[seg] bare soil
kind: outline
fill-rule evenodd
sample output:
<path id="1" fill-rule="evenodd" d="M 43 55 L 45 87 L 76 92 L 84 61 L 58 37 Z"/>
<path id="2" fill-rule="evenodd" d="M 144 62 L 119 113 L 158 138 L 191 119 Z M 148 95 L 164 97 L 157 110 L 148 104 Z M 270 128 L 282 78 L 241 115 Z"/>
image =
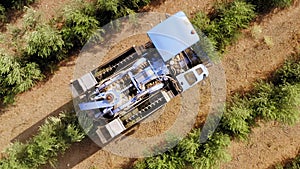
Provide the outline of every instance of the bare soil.
<path id="1" fill-rule="evenodd" d="M 278 67 L 283 64 L 284 60 L 299 47 L 300 41 L 300 10 L 299 4 L 295 3 L 293 7 L 280 11 L 276 11 L 264 17 L 255 23 L 261 28 L 262 32 L 255 38 L 251 37 L 251 30 L 253 26 L 243 32 L 242 37 L 233 45 L 228 47 L 227 51 L 222 60 L 224 68 L 226 72 L 227 84 L 227 94 L 229 95 L 237 91 L 243 91 L 251 89 L 253 83 L 258 79 L 263 79 L 269 76 L 270 73 Z M 50 79 L 46 83 L 41 83 L 28 92 L 23 93 L 18 96 L 15 104 L 6 108 L 0 116 L 0 146 L 2 151 L 8 147 L 10 143 L 19 140 L 23 141 L 27 139 L 32 135 L 36 133 L 38 126 L 43 123 L 44 118 L 50 115 L 56 115 L 62 110 L 72 107 L 71 96 L 69 89 L 69 82 L 73 78 L 74 66 L 76 57 L 71 57 L 68 61 L 64 62 Z M 232 161 L 226 164 L 222 165 L 222 168 L 267 168 L 271 166 L 276 162 L 295 156 L 300 147 L 299 130 L 300 125 L 290 126 L 283 126 L 273 122 L 268 123 L 259 123 L 260 127 L 254 128 L 247 142 L 234 141 L 230 147 L 229 150 L 232 155 Z M 72 145 L 70 149 L 63 155 L 60 156 L 58 162 L 58 168 L 88 168 L 92 167 L 101 168 L 125 168 L 131 165 L 135 159 L 121 157 L 102 150 L 89 139 L 85 139 L 83 142 Z M 157 12 L 164 12 L 172 14 L 180 10 L 186 11 L 190 16 L 198 9 L 209 11 L 214 1 L 182 0 L 175 1 L 169 0 L 158 1 L 144 9 Z M 143 134 L 143 131 L 147 131 L 145 135 L 154 135 L 161 131 L 160 129 L 166 127 L 168 123 L 172 121 L 172 116 L 168 117 L 164 116 L 163 120 L 166 125 L 161 123 L 157 123 L 150 128 L 158 127 L 158 130 L 148 130 L 147 126 L 143 126 L 137 127 L 137 134 Z M 47 2 L 42 0 L 39 8 L 42 10 L 49 10 L 48 8 L 57 8 L 56 3 L 51 2 L 45 9 Z M 202 121 L 205 117 L 205 113 L 209 108 L 208 104 L 199 114 L 198 121 Z M 170 109 L 176 112 L 176 107 L 170 105 Z M 265 42 L 264 37 L 268 37 L 272 41 Z M 117 49 L 123 50 L 126 46 Z M 126 45 L 132 45 L 131 42 Z"/>
<path id="2" fill-rule="evenodd" d="M 281 65 L 289 56 L 300 48 L 300 20 L 298 16 L 300 16 L 300 4 L 296 2 L 294 6 L 288 9 L 270 14 L 264 17 L 263 20 L 257 23 L 261 27 L 262 32 L 258 40 L 254 40 L 248 36 L 250 32 L 247 29 L 243 34 L 244 38 L 241 38 L 236 44 L 229 47 L 223 59 L 223 63 L 226 71 L 227 83 L 227 88 L 228 94 L 238 91 L 245 91 L 249 90 L 257 79 L 264 79 Z M 232 156 L 232 161 L 224 165 L 220 168 L 240 168 L 241 166 L 246 169 L 255 168 L 271 168 L 276 164 L 288 158 L 294 158 L 299 151 L 300 147 L 299 135 L 300 133 L 300 124 L 296 124 L 295 126 L 286 126 L 272 122 L 266 123 L 260 122 L 259 127 L 255 127 L 252 131 L 247 142 L 234 141 L 228 150 Z M 272 39 L 273 44 L 267 44 L 263 39 L 267 36 Z"/>
<path id="3" fill-rule="evenodd" d="M 282 162 L 290 158 L 294 158 L 299 152 L 300 148 L 299 144 L 300 134 L 300 123 L 293 126 L 287 126 L 272 122 L 267 123 L 259 122 L 258 124 L 259 126 L 254 128 L 249 136 L 249 140 L 241 142 L 237 140 L 232 142 L 230 146 L 229 151 L 232 156 L 232 161 L 228 163 L 222 165 L 221 168 L 226 169 L 234 169 L 242 167 L 244 169 L 250 169 L 257 168 L 261 169 L 270 168 L 268 169 L 274 168 L 277 164 Z"/>

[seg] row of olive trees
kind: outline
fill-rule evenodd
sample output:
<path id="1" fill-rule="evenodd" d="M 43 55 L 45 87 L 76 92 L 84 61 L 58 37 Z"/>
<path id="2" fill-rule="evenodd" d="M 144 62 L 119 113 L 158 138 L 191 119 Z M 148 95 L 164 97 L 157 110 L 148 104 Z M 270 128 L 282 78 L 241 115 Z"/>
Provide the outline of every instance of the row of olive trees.
<path id="1" fill-rule="evenodd" d="M 230 156 L 226 150 L 230 142 L 230 137 L 226 134 L 220 132 L 216 132 L 209 136 L 208 141 L 204 143 L 200 143 L 200 133 L 201 133 L 200 129 L 195 129 L 185 138 L 180 141 L 175 147 L 162 154 L 153 157 L 149 157 L 142 160 L 137 161 L 134 166 L 134 169 L 181 169 L 189 167 L 197 169 L 209 169 L 214 168 L 222 163 L 220 162 L 225 162 L 230 160 Z"/>
<path id="2" fill-rule="evenodd" d="M 293 0 L 249 0 L 243 1 L 237 0 L 227 4 L 222 3 L 217 5 L 213 13 L 208 16 L 202 12 L 198 12 L 193 19 L 192 23 L 207 35 L 218 51 L 225 52 L 225 47 L 229 45 L 237 39 L 240 33 L 240 29 L 248 28 L 249 23 L 256 17 L 256 13 L 260 13 L 267 12 L 277 7 L 282 8 L 290 6 Z"/>
<path id="3" fill-rule="evenodd" d="M 0 169 L 29 169 L 38 168 L 42 165 L 50 163 L 54 168 L 57 155 L 63 153 L 73 142 L 79 142 L 86 136 L 82 130 L 79 126 L 76 115 L 72 113 L 62 113 L 57 117 L 49 117 L 42 126 L 40 126 L 38 133 L 31 139 L 25 143 L 15 142 L 11 147 L 6 150 L 2 159 L 0 159 Z"/>
<path id="4" fill-rule="evenodd" d="M 266 81 L 262 81 L 256 84 L 254 90 L 250 93 L 243 96 L 236 96 L 232 98 L 232 100 L 228 105 L 227 111 L 225 112 L 223 117 L 221 126 L 222 130 L 233 136 L 241 138 L 245 138 L 250 133 L 250 129 L 254 122 L 258 118 L 263 119 L 267 121 L 272 120 L 278 121 L 287 124 L 294 124 L 299 121 L 300 109 L 299 111 L 300 99 L 300 64 L 299 60 L 293 60 L 285 63 L 282 68 L 278 69 L 274 74 L 270 80 Z M 300 57 L 299 53 L 296 57 Z"/>
<path id="5" fill-rule="evenodd" d="M 41 19 L 41 13 L 37 12 L 31 8 L 26 8 L 26 11 L 23 17 L 23 28 L 12 28 L 11 33 L 12 37 L 11 41 L 15 51 L 16 51 L 15 56 L 11 57 L 15 64 L 21 65 L 10 68 L 23 73 L 22 74 L 23 78 L 18 78 L 16 74 L 11 75 L 5 72 L 1 73 L 2 77 L 1 82 L 2 86 L 0 93 L 2 103 L 12 103 L 15 95 L 28 89 L 32 86 L 33 81 L 40 80 L 43 75 L 39 75 L 42 73 L 52 72 L 56 67 L 57 63 L 68 56 L 70 52 L 80 49 L 95 32 L 102 26 L 114 19 L 134 12 L 140 7 L 149 3 L 151 0 L 139 0 L 131 1 L 119 0 L 105 1 L 101 0 L 89 2 L 85 1 L 74 1 L 64 7 L 61 13 L 49 22 L 46 22 Z M 20 79 L 15 84 L 8 80 L 12 77 L 15 79 Z M 7 59 L 1 63 L 7 65 L 8 67 L 10 62 L 4 63 Z M 22 84 L 22 90 L 17 86 Z"/>

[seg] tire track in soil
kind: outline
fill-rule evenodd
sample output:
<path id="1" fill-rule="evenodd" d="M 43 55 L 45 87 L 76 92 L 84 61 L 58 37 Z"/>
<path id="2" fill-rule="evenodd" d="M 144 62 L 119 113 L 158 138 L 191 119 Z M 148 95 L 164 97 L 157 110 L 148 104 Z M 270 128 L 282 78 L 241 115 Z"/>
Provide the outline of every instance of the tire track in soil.
<path id="1" fill-rule="evenodd" d="M 259 24 L 263 29 L 263 34 L 267 35 L 273 38 L 274 42 L 274 46 L 269 48 L 267 45 L 259 46 L 261 44 L 247 37 L 240 40 L 236 44 L 228 48 L 228 51 L 223 60 L 227 76 L 228 89 L 228 93 L 241 89 L 249 89 L 252 82 L 256 79 L 266 77 L 270 71 L 274 70 L 277 66 L 281 65 L 283 61 L 289 54 L 293 50 L 293 46 L 289 45 L 293 38 L 294 32 L 300 25 L 296 18 L 300 17 L 299 10 L 299 6 L 293 7 L 273 15 L 268 16 Z M 74 60 L 71 60 L 59 69 L 51 79 L 44 84 L 34 87 L 31 91 L 20 94 L 17 98 L 15 106 L 9 107 L 0 117 L 0 132 L 1 136 L 0 140 L 1 150 L 3 150 L 9 145 L 10 141 L 17 137 L 21 133 L 28 129 L 52 112 L 56 110 L 63 104 L 68 102 L 71 98 L 68 86 L 69 82 L 72 77 L 74 66 Z M 61 168 L 69 168 L 76 165 L 74 168 L 88 168 L 94 165 L 101 168 L 112 168 L 126 166 L 127 163 L 132 163 L 132 159 L 125 158 L 113 155 L 103 151 L 97 151 L 97 148 L 93 147 L 91 142 L 85 141 L 95 152 L 90 149 L 86 148 L 81 149 L 82 144 L 75 145 L 71 147 L 69 155 L 76 156 L 78 163 L 70 165 L 68 161 L 62 161 Z M 194 0 L 184 1 L 183 0 L 174 2 L 168 0 L 158 6 L 153 7 L 153 11 L 172 13 L 185 8 L 189 10 L 198 5 L 201 9 L 203 2 L 199 2 Z M 246 143 L 237 143 L 233 142 L 230 152 L 233 154 L 233 162 L 227 165 L 236 166 L 237 160 L 233 151 L 248 152 L 244 155 L 248 157 L 247 153 L 253 153 L 245 150 L 243 146 Z M 263 138 L 267 140 L 273 140 L 267 136 L 257 137 L 256 147 L 258 147 L 257 154 L 262 153 L 259 149 L 259 145 L 262 140 L 257 140 Z M 282 135 L 282 133 L 278 131 L 280 127 L 279 128 L 273 127 L 269 134 Z M 256 154 L 253 159 L 242 162 L 239 166 L 242 166 L 248 162 L 254 163 L 259 156 Z M 298 125 L 290 129 L 284 130 L 284 133 L 300 129 Z M 255 138 L 255 130 L 263 131 L 268 129 L 263 128 L 255 128 L 251 137 Z M 289 146 L 293 148 L 299 145 L 299 139 Z M 293 155 L 292 151 L 282 157 L 286 158 Z M 84 153 L 91 154 L 83 159 L 81 157 Z M 266 61 L 270 61 L 270 67 L 265 66 Z M 269 161 L 263 161 L 266 167 L 272 163 L 266 164 Z M 247 30 L 243 34 L 247 36 Z M 249 57 L 253 55 L 255 51 L 255 57 Z M 284 145 L 279 141 L 280 146 Z M 280 36 L 285 33 L 285 37 Z M 11 126 L 15 126 L 13 131 Z M 278 155 L 280 151 L 276 151 Z"/>

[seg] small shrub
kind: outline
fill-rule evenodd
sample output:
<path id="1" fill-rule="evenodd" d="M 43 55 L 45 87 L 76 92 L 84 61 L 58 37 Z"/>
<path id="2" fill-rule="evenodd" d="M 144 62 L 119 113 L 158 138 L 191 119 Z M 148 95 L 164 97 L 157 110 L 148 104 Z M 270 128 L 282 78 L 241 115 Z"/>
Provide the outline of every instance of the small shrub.
<path id="1" fill-rule="evenodd" d="M 249 24 L 254 18 L 255 17 L 254 6 L 250 4 L 246 3 L 242 1 L 234 1 L 231 3 L 219 6 L 217 10 L 217 17 L 214 18 L 211 22 L 211 26 L 208 27 L 206 31 L 208 35 L 208 37 L 217 42 L 216 46 L 219 50 L 224 51 L 226 46 L 232 43 L 236 38 L 239 34 L 239 30 L 243 28 L 247 28 Z"/>
<path id="2" fill-rule="evenodd" d="M 21 159 L 25 157 L 25 153 L 24 153 L 26 148 L 26 144 L 20 143 L 21 142 L 16 142 L 13 144 L 7 149 L 6 149 L 5 153 L 7 156 L 3 158 L 0 159 L 0 168 L 3 169 L 29 169 L 29 168 L 25 163 L 21 162 Z"/>
<path id="3" fill-rule="evenodd" d="M 230 137 L 227 135 L 220 132 L 216 132 L 211 135 L 206 143 L 201 144 L 201 148 L 199 150 L 197 158 L 192 164 L 193 167 L 197 169 L 205 169 L 216 168 L 222 162 L 226 162 L 230 160 L 231 158 L 229 154 L 228 154 L 226 150 L 230 143 Z"/>
<path id="4" fill-rule="evenodd" d="M 201 12 L 196 13 L 196 15 L 192 18 L 191 22 L 194 26 L 202 31 L 204 31 L 208 28 L 210 24 L 210 20 L 208 16 L 204 13 L 200 11 Z"/>
<path id="5" fill-rule="evenodd" d="M 250 101 L 246 98 L 237 95 L 233 97 L 233 101 L 229 104 L 227 110 L 224 112 L 221 123 L 221 127 L 225 132 L 229 132 L 232 136 L 242 139 L 245 139 L 250 132 L 250 121 L 252 121 L 252 114 L 253 114 L 252 110 L 249 106 Z"/>
<path id="6" fill-rule="evenodd" d="M 300 103 L 300 84 L 295 85 L 291 85 L 287 84 L 279 87 L 274 91 L 278 94 L 274 97 L 274 99 L 277 103 L 277 109 L 275 112 L 277 115 L 275 119 L 274 120 L 282 122 L 286 124 L 292 125 L 299 121 L 300 113 L 299 107 Z"/>
<path id="7" fill-rule="evenodd" d="M 282 68 L 277 70 L 274 75 L 274 84 L 278 85 L 282 85 L 287 83 L 291 84 L 295 84 L 300 83 L 300 65 L 298 61 L 286 61 Z"/>
<path id="8" fill-rule="evenodd" d="M 134 163 L 133 169 L 146 169 L 147 167 L 146 161 L 144 160 L 139 160 Z"/>
<path id="9" fill-rule="evenodd" d="M 200 130 L 198 129 L 193 131 L 185 138 L 180 141 L 178 145 L 166 152 L 162 154 L 152 157 L 147 158 L 142 161 L 137 162 L 133 168 L 140 169 L 154 169 L 158 168 L 167 169 L 171 168 L 172 169 L 183 168 L 188 165 L 192 165 L 194 169 L 195 168 L 213 168 L 220 164 L 221 161 L 228 161 L 230 158 L 226 151 L 226 149 L 230 142 L 230 139 L 228 135 L 217 132 L 210 135 L 207 142 L 201 144 L 199 141 L 200 134 Z"/>
<path id="10" fill-rule="evenodd" d="M 108 1 L 104 0 L 97 0 L 97 4 L 98 8 L 103 10 L 113 12 L 115 14 L 119 13 L 118 12 L 118 9 L 120 5 L 120 1 L 118 0 L 112 0 Z"/>
<path id="11" fill-rule="evenodd" d="M 62 51 L 64 44 L 62 37 L 59 33 L 59 31 L 58 31 L 49 25 L 39 25 L 36 30 L 32 32 L 27 36 L 26 41 L 27 46 L 24 48 L 25 52 L 29 57 L 31 61 L 35 61 L 44 68 L 51 62 L 49 61 L 55 61 L 60 60 L 63 58 Z"/>
<path id="12" fill-rule="evenodd" d="M 199 152 L 200 144 L 199 140 L 200 136 L 200 130 L 195 130 L 190 133 L 189 134 L 186 138 L 182 139 L 177 146 L 177 147 L 181 153 L 180 153 L 182 158 L 187 162 L 189 163 L 193 163 L 196 159 Z"/>
<path id="13" fill-rule="evenodd" d="M 146 166 L 146 169 L 155 169 L 159 168 L 164 169 L 180 169 L 184 167 L 184 162 L 182 158 L 180 158 L 180 154 L 177 152 L 173 150 L 170 150 L 164 153 L 153 157 L 146 158 L 145 161 L 145 165 L 141 163 L 140 162 L 138 167 L 141 168 Z"/>
<path id="14" fill-rule="evenodd" d="M 1 0 L 0 5 L 0 26 L 4 26 L 4 25 L 8 20 L 10 18 L 6 18 L 10 15 L 8 15 L 11 11 L 15 9 L 20 10 L 24 8 L 25 6 L 29 5 L 35 1 L 36 0 Z"/>
<path id="15" fill-rule="evenodd" d="M 259 117 L 268 121 L 270 120 L 274 120 L 282 122 L 286 124 L 295 124 L 299 119 L 300 112 L 298 106 L 300 103 L 300 89 L 299 84 L 292 85 L 287 83 L 283 85 L 275 86 L 271 83 L 263 82 L 265 83 L 259 83 L 256 87 L 256 94 L 250 98 L 251 104 L 253 111 L 253 117 Z"/>
<path id="16" fill-rule="evenodd" d="M 272 37 L 268 36 L 264 36 L 264 41 L 266 45 L 270 48 L 274 46 L 274 43 Z"/>
<path id="17" fill-rule="evenodd" d="M 81 9 L 75 9 L 75 10 L 69 7 L 68 7 L 64 9 L 64 25 L 60 32 L 65 43 L 69 49 L 73 47 L 74 45 L 81 46 L 96 32 L 99 27 L 99 23 L 96 19 L 96 18 L 87 14 Z M 89 13 L 93 13 L 92 9 L 87 12 Z"/>
<path id="18" fill-rule="evenodd" d="M 259 39 L 259 35 L 260 36 L 262 32 L 262 28 L 258 25 L 254 25 L 251 30 L 251 36 L 255 39 Z"/>
<path id="19" fill-rule="evenodd" d="M 26 11 L 23 17 L 23 25 L 25 28 L 26 29 L 31 29 L 35 28 L 38 22 L 40 22 L 41 16 L 42 15 L 32 8 L 26 7 L 25 7 L 25 11 Z"/>
<path id="20" fill-rule="evenodd" d="M 224 51 L 226 46 L 232 43 L 236 39 L 239 34 L 240 29 L 247 28 L 249 24 L 255 17 L 254 6 L 250 4 L 246 3 L 242 1 L 234 1 L 227 4 L 223 4 L 218 6 L 215 13 L 211 17 L 210 19 L 204 14 L 201 12 L 196 14 L 195 17 L 192 21 L 193 24 L 204 32 L 219 51 Z"/>
<path id="21" fill-rule="evenodd" d="M 125 16 L 129 14 L 132 14 L 141 7 L 146 5 L 150 3 L 151 0 L 135 0 L 131 1 L 123 0 L 113 0 L 109 1 L 103 0 L 97 0 L 96 4 L 97 12 L 97 20 L 101 22 L 99 23 L 105 24 L 109 23 L 111 20 L 119 18 Z"/>
<path id="22" fill-rule="evenodd" d="M 253 117 L 260 117 L 266 120 L 274 120 L 276 117 L 276 112 L 275 114 L 277 102 L 273 99 L 273 96 L 277 94 L 273 92 L 275 88 L 274 85 L 272 83 L 260 82 L 255 85 L 254 94 L 248 99 L 251 100 L 251 107 L 253 111 Z"/>
<path id="23" fill-rule="evenodd" d="M 0 63 L 0 76 L 3 78 L 0 78 L 0 83 L 1 87 L 0 90 L 0 94 L 1 98 L 3 98 L 2 102 L 6 104 L 8 103 L 12 103 L 16 94 L 26 91 L 34 85 L 35 81 L 41 80 L 43 78 L 37 64 L 33 63 L 27 63 L 23 65 L 22 64 L 18 62 L 18 60 L 11 57 L 6 54 L 2 53 L 1 52 Z"/>

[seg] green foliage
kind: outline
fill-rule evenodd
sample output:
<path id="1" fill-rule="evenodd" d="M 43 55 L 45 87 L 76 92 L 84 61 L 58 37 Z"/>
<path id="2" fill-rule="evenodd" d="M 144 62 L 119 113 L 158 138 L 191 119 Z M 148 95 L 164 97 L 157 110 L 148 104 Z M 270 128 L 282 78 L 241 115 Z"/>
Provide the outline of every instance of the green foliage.
<path id="1" fill-rule="evenodd" d="M 296 84 L 298 85 L 287 85 L 281 86 L 275 90 L 277 94 L 274 98 L 277 102 L 277 109 L 275 112 L 277 116 L 276 116 L 275 120 L 282 122 L 286 124 L 294 124 L 299 121 L 299 119 L 300 111 L 298 106 L 300 105 L 300 84 Z"/>
<path id="2" fill-rule="evenodd" d="M 42 15 L 32 8 L 26 7 L 25 7 L 25 11 L 26 11 L 23 17 L 23 25 L 25 28 L 26 29 L 31 29 L 35 28 L 38 22 L 40 22 L 41 16 Z"/>
<path id="3" fill-rule="evenodd" d="M 123 0 L 113 0 L 109 1 L 105 0 L 97 0 L 96 4 L 97 8 L 97 17 L 101 24 L 102 23 L 107 23 L 114 19 L 125 16 L 126 15 L 134 13 L 134 11 L 138 10 L 140 6 L 141 7 L 144 6 L 150 3 L 151 0 L 135 0 L 131 1 Z"/>
<path id="4" fill-rule="evenodd" d="M 205 14 L 201 12 L 197 13 L 192 21 L 193 24 L 204 32 L 209 38 L 219 51 L 224 51 L 226 46 L 227 46 L 233 42 L 239 34 L 240 29 L 247 28 L 249 24 L 254 18 L 256 16 L 254 10 L 254 6 L 250 4 L 246 3 L 242 1 L 232 1 L 234 2 L 219 5 L 216 9 L 214 14 L 209 18 Z"/>
<path id="5" fill-rule="evenodd" d="M 200 145 L 199 142 L 200 134 L 200 130 L 194 130 L 185 138 L 179 142 L 178 146 L 177 146 L 181 153 L 181 157 L 187 162 L 189 163 L 193 163 L 196 159 L 199 152 Z"/>
<path id="6" fill-rule="evenodd" d="M 160 155 L 153 157 L 147 158 L 145 162 L 146 162 L 147 166 L 146 168 L 149 169 L 178 169 L 183 168 L 184 164 L 183 159 L 179 157 L 179 156 L 178 152 L 173 152 L 175 151 L 171 150 L 166 153 L 164 153 Z"/>
<path id="7" fill-rule="evenodd" d="M 64 42 L 61 35 L 60 36 L 59 32 L 49 25 L 43 24 L 45 25 L 39 25 L 36 30 L 30 33 L 27 37 L 26 41 L 27 45 L 25 48 L 26 54 L 30 56 L 30 57 L 34 59 L 41 58 L 46 60 L 47 59 L 51 60 L 62 59 L 60 53 L 64 45 Z"/>
<path id="8" fill-rule="evenodd" d="M 206 30 L 210 25 L 210 19 L 206 14 L 201 11 L 197 13 L 196 14 L 191 21 L 194 26 L 195 26 L 202 31 Z"/>
<path id="9" fill-rule="evenodd" d="M 207 142 L 202 144 L 199 152 L 200 154 L 196 160 L 192 163 L 193 167 L 197 169 L 205 169 L 216 168 L 222 162 L 226 162 L 230 160 L 231 158 L 229 154 L 227 153 L 226 148 L 229 146 L 230 142 L 230 138 L 228 135 L 218 132 L 214 132 L 209 138 Z"/>
<path id="10" fill-rule="evenodd" d="M 287 124 L 294 124 L 299 121 L 300 115 L 299 107 L 300 103 L 300 91 L 299 70 L 300 61 L 294 61 L 285 62 L 284 66 L 276 71 L 273 78 L 271 78 L 272 82 L 262 81 L 256 84 L 253 92 L 245 97 L 234 97 L 227 110 L 224 114 L 221 124 L 222 129 L 230 132 L 233 136 L 241 138 L 245 138 L 250 131 L 250 127 L 253 122 L 254 118 L 259 118 L 263 119 L 267 121 L 271 120 L 275 120 Z"/>
<path id="11" fill-rule="evenodd" d="M 274 84 L 275 84 L 279 85 L 288 83 L 291 84 L 300 83 L 300 64 L 296 61 L 287 61 L 283 66 L 283 67 L 275 72 L 274 77 Z"/>
<path id="12" fill-rule="evenodd" d="M 147 162 L 146 164 L 145 160 L 139 160 L 135 162 L 133 168 L 134 169 L 146 169 L 147 167 Z"/>
<path id="13" fill-rule="evenodd" d="M 5 151 L 5 154 L 9 155 L 9 158 L 4 158 L 0 159 L 0 168 L 3 169 L 25 169 L 29 168 L 28 166 L 19 160 L 22 159 L 24 157 L 24 153 L 26 146 L 26 145 L 19 142 L 15 142 L 14 144 Z"/>
<path id="14" fill-rule="evenodd" d="M 77 47 L 83 45 L 99 28 L 99 23 L 94 16 L 89 15 L 93 14 L 95 9 L 94 9 L 87 5 L 87 7 L 83 9 L 79 8 L 80 9 L 73 9 L 72 6 L 67 6 L 64 10 L 63 21 L 64 19 L 64 25 L 60 32 L 67 47 L 70 48 L 77 44 Z"/>
<path id="15" fill-rule="evenodd" d="M 83 139 L 85 135 L 83 134 L 81 130 L 78 130 L 78 127 L 76 125 L 70 124 L 72 125 L 68 125 L 66 130 L 66 134 L 69 139 L 70 137 L 70 141 L 68 142 L 79 142 Z"/>
<path id="16" fill-rule="evenodd" d="M 156 156 L 147 158 L 142 161 L 138 161 L 134 166 L 135 169 L 155 169 L 159 168 L 164 169 L 177 169 L 184 168 L 189 165 L 191 165 L 195 168 L 213 168 L 220 164 L 221 161 L 226 161 L 230 159 L 230 156 L 227 154 L 226 149 L 230 142 L 230 139 L 228 135 L 224 134 L 218 132 L 211 135 L 206 143 L 200 143 L 199 141 L 200 133 L 200 129 L 193 131 L 185 138 L 180 141 L 178 145 L 164 153 Z"/>
<path id="17" fill-rule="evenodd" d="M 236 95 L 228 105 L 228 107 L 223 115 L 221 123 L 221 126 L 223 130 L 228 132 L 233 136 L 241 139 L 245 139 L 250 132 L 250 127 L 249 123 L 252 119 L 253 110 L 249 107 L 249 100 L 246 98 L 241 98 L 240 96 Z"/>
<path id="18" fill-rule="evenodd" d="M 41 72 L 38 67 L 37 64 L 33 63 L 27 63 L 23 65 L 18 60 L 11 57 L 6 54 L 2 53 L 0 53 L 0 76 L 3 78 L 0 78 L 0 84 L 1 86 L 0 91 L 0 95 L 2 99 L 3 97 L 3 103 L 9 103 L 13 102 L 14 98 L 15 95 L 22 92 L 27 90 L 32 87 L 37 80 L 41 80 L 43 77 L 41 74 Z"/>
<path id="19" fill-rule="evenodd" d="M 288 124 L 295 124 L 299 119 L 300 111 L 299 113 L 298 106 L 300 103 L 300 91 L 299 84 L 295 85 L 287 84 L 275 86 L 271 83 L 259 83 L 256 88 L 256 93 L 251 99 L 251 104 L 255 117 L 260 117 L 266 120 L 274 120 L 282 122 Z"/>
<path id="20" fill-rule="evenodd" d="M 6 20 L 6 10 L 0 3 L 0 22 L 1 24 L 5 22 Z"/>
<path id="21" fill-rule="evenodd" d="M 65 151 L 70 145 L 72 143 L 81 141 L 85 136 L 81 129 L 77 126 L 79 126 L 76 116 L 74 115 L 63 113 L 56 117 L 49 117 L 45 122 L 39 129 L 39 133 L 30 140 L 26 144 L 16 143 L 6 151 L 6 157 L 0 160 L 0 168 L 5 168 L 9 169 L 20 168 L 24 169 L 27 168 L 37 168 L 42 165 L 49 163 L 55 166 L 55 157 L 60 153 Z"/>
<path id="22" fill-rule="evenodd" d="M 8 17 L 7 19 L 7 14 L 10 13 L 11 10 L 15 9 L 20 10 L 24 8 L 26 6 L 34 2 L 36 0 L 1 0 L 0 5 L 0 25 L 3 26 L 6 21 L 7 23 Z"/>
<path id="23" fill-rule="evenodd" d="M 269 119 L 270 120 L 275 119 L 275 112 L 277 103 L 276 102 L 273 98 L 274 94 L 275 96 L 276 94 L 274 90 L 274 86 L 272 83 L 260 82 L 262 83 L 257 83 L 255 89 L 255 96 L 254 94 L 251 98 L 251 105 L 254 112 L 254 117 L 258 117 L 259 116 L 265 119 Z"/>
<path id="24" fill-rule="evenodd" d="M 99 8 L 105 10 L 108 12 L 108 11 L 112 12 L 116 14 L 118 13 L 118 9 L 120 4 L 118 3 L 120 3 L 119 0 L 112 0 L 108 1 L 104 0 L 97 0 L 98 9 Z"/>
<path id="25" fill-rule="evenodd" d="M 236 39 L 236 38 L 239 34 L 240 29 L 245 28 L 247 28 L 249 24 L 254 18 L 255 17 L 254 6 L 250 4 L 246 3 L 242 1 L 233 1 L 232 3 L 221 5 L 216 10 L 217 16 L 211 20 L 211 25 L 203 32 L 207 32 L 208 37 L 213 41 L 215 41 L 217 49 L 224 51 L 226 46 L 232 43 L 232 41 Z"/>
<path id="26" fill-rule="evenodd" d="M 105 24 L 118 17 L 132 12 L 140 7 L 149 3 L 149 0 L 141 0 L 127 1 L 123 0 L 113 1 L 88 2 L 79 0 L 73 2 L 64 9 L 63 16 L 58 16 L 54 21 L 58 23 L 41 23 L 41 14 L 31 8 L 25 7 L 26 9 L 23 19 L 23 28 L 11 27 L 11 33 L 12 37 L 10 46 L 13 46 L 17 56 L 21 58 L 17 61 L 8 61 L 6 57 L 1 60 L 1 64 L 6 64 L 5 62 L 9 62 L 4 67 L 10 67 L 11 73 L 7 72 L 0 72 L 5 78 L 1 79 L 0 82 L 3 87 L 0 90 L 1 102 L 9 103 L 13 102 L 13 99 L 16 94 L 28 89 L 33 85 L 34 81 L 41 79 L 39 68 L 44 72 L 50 70 L 52 73 L 55 64 L 66 56 L 64 55 L 75 48 L 80 48 L 97 31 L 99 27 Z M 34 0 L 5 0 L 0 2 L 0 21 L 8 9 L 23 9 L 24 6 L 34 2 Z M 103 22 L 100 26 L 100 21 L 105 21 L 107 22 Z M 116 2 L 117 7 L 113 6 Z M 53 27 L 52 25 L 56 25 L 58 27 Z M 102 37 L 93 37 L 97 39 Z M 20 83 L 21 81 L 26 83 Z M 103 15 L 105 19 L 103 20 Z"/>
<path id="27" fill-rule="evenodd" d="M 293 0 L 248 0 L 246 1 L 256 6 L 255 7 L 255 8 L 257 12 L 264 13 L 268 12 L 275 8 L 284 8 L 290 6 L 292 4 Z"/>

